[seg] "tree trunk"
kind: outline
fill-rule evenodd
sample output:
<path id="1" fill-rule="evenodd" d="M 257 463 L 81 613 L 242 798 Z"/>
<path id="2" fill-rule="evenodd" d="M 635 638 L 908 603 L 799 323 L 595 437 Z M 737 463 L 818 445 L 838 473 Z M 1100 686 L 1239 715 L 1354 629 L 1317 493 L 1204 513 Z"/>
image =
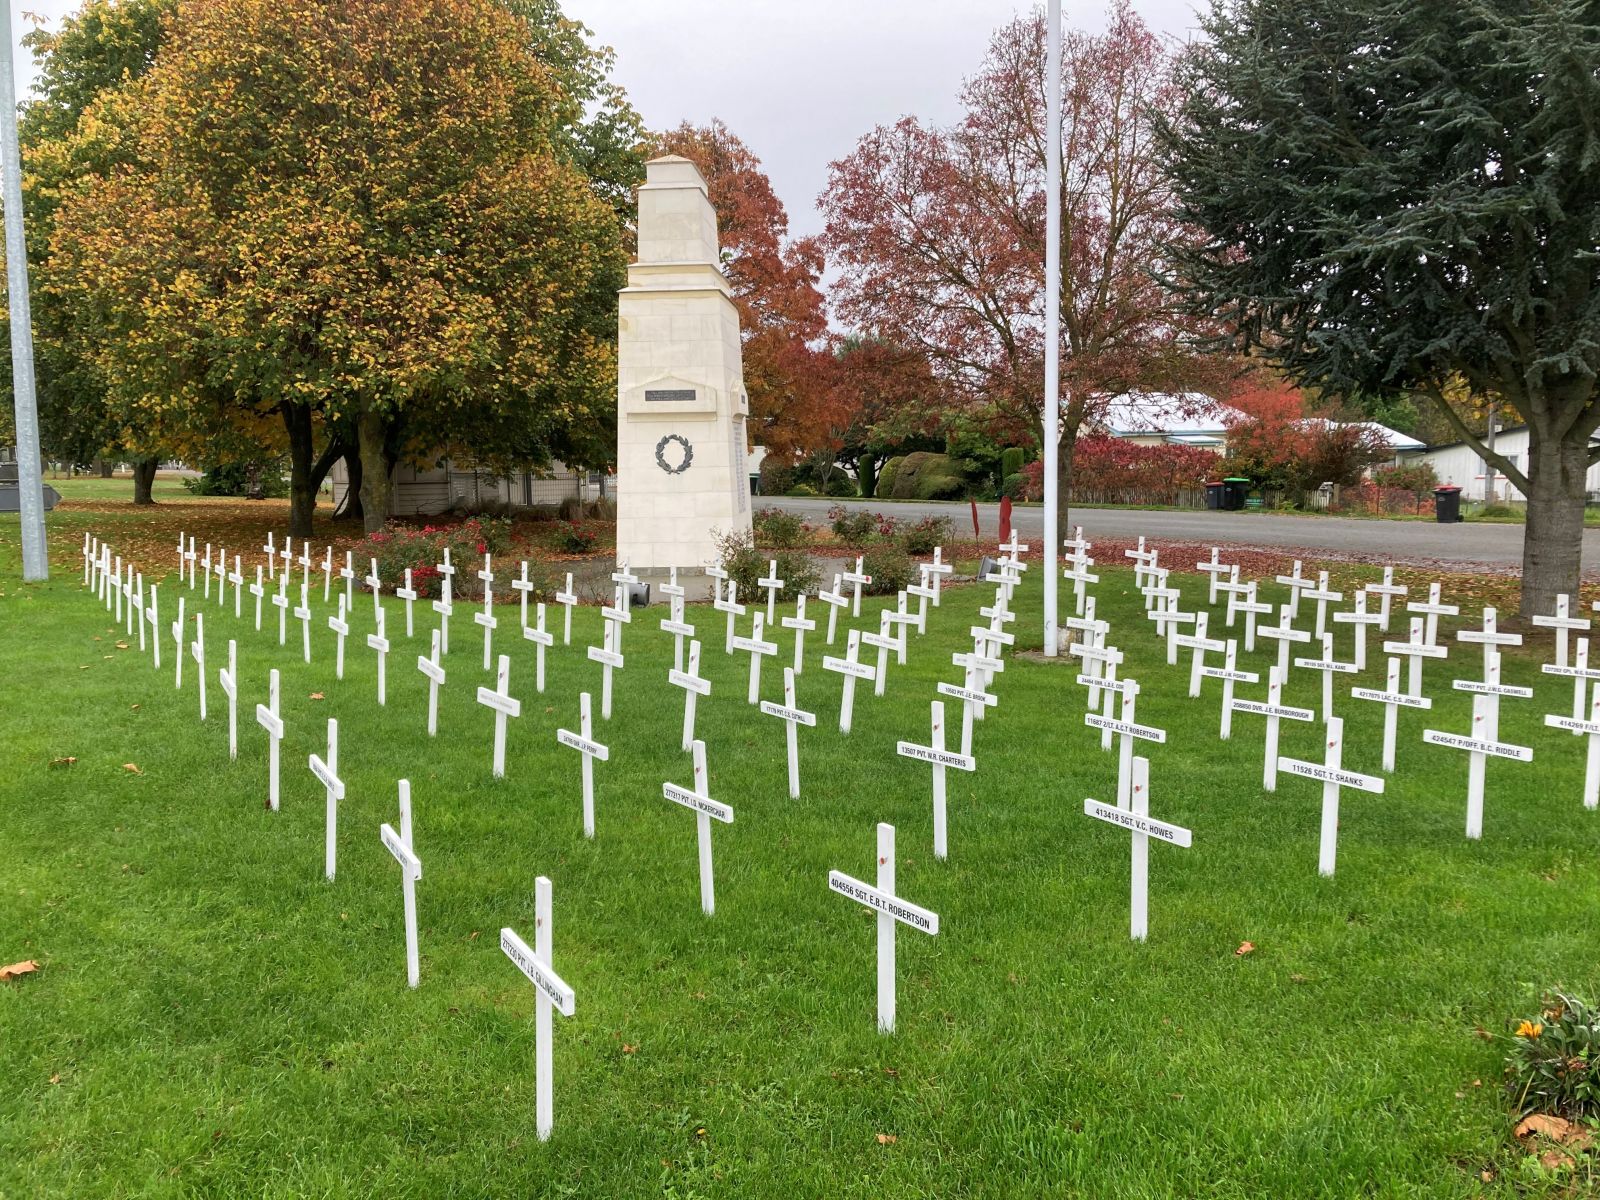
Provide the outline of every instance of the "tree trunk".
<path id="1" fill-rule="evenodd" d="M 103 457 L 97 457 L 93 462 L 93 466 L 98 472 L 100 478 L 105 479 L 112 478 L 114 473 L 114 463 Z"/>
<path id="2" fill-rule="evenodd" d="M 1524 616 L 1552 614 L 1557 596 L 1566 593 L 1576 598 L 1579 593 L 1588 452 L 1587 435 L 1581 432 L 1562 441 L 1540 436 L 1537 423 L 1530 423 L 1527 509 L 1524 542 L 1521 611 Z"/>
<path id="3" fill-rule="evenodd" d="M 135 459 L 133 465 L 134 493 L 133 504 L 138 505 L 153 505 L 153 486 L 159 459 L 153 458 Z"/>
<path id="4" fill-rule="evenodd" d="M 316 499 L 316 487 L 312 480 L 313 450 L 312 415 L 308 404 L 285 404 L 281 409 L 288 439 L 291 463 L 289 533 L 303 539 L 311 537 Z"/>
<path id="5" fill-rule="evenodd" d="M 1064 541 L 1071 536 L 1070 518 L 1073 482 L 1072 467 L 1073 454 L 1078 430 L 1064 424 L 1057 449 L 1057 490 L 1056 507 L 1058 536 Z"/>
<path id="6" fill-rule="evenodd" d="M 341 520 L 363 520 L 363 508 L 361 498 L 363 474 L 362 462 L 358 446 L 349 446 L 343 456 L 346 474 L 346 490 L 343 501 L 335 512 L 335 518 Z"/>
<path id="7" fill-rule="evenodd" d="M 369 534 L 381 530 L 388 520 L 390 503 L 390 471 L 386 448 L 387 423 L 382 413 L 372 404 L 363 405 L 357 421 L 358 444 L 361 463 L 360 497 L 364 530 Z"/>

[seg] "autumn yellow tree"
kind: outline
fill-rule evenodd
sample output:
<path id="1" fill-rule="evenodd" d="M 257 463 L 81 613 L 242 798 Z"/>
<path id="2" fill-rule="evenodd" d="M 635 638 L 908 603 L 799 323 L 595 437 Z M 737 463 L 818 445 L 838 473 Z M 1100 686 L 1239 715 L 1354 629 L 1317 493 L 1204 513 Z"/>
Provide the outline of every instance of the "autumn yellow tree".
<path id="1" fill-rule="evenodd" d="M 359 438 L 364 516 L 369 530 L 387 519 L 390 470 L 397 457 L 459 448 L 535 466 L 571 444 L 614 407 L 614 352 L 597 299 L 616 288 L 625 268 L 619 220 L 578 164 L 568 132 L 580 108 L 536 52 L 523 21 L 492 0 L 189 0 L 179 4 L 160 55 L 146 77 L 89 108 L 78 136 L 120 138 L 126 165 L 62 200 L 50 275 L 84 315 L 108 389 L 153 418 L 193 429 L 215 419 L 280 421 L 291 453 L 291 530 L 310 533 L 318 422 L 353 428 Z"/>

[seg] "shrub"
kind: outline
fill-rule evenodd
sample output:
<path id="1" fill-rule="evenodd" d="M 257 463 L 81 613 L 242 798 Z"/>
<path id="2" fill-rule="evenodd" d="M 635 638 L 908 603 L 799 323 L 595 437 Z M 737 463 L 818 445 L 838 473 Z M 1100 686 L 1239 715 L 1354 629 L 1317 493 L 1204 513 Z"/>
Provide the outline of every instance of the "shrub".
<path id="1" fill-rule="evenodd" d="M 1539 1015 L 1519 1022 L 1512 1036 L 1512 1050 L 1506 1065 L 1507 1089 L 1519 1113 L 1540 1112 L 1582 1119 L 1600 1117 L 1600 1013 L 1577 999 L 1557 992 L 1545 1002 Z"/>
<path id="2" fill-rule="evenodd" d="M 1027 498 L 1028 486 L 1028 477 L 1019 471 L 1005 476 L 1001 490 L 1001 495 L 1016 500 L 1022 500 Z"/>
<path id="3" fill-rule="evenodd" d="M 615 500 L 609 496 L 599 496 L 590 501 L 587 505 L 585 511 L 587 516 L 593 519 L 611 521 L 616 519 L 617 510 Z"/>
<path id="4" fill-rule="evenodd" d="M 562 499 L 556 510 L 556 515 L 559 520 L 567 522 L 574 522 L 582 519 L 584 507 L 582 500 L 574 495 Z"/>
<path id="5" fill-rule="evenodd" d="M 777 576 L 784 580 L 784 587 L 779 593 L 779 600 L 791 601 L 801 594 L 815 590 L 820 578 L 820 572 L 814 561 L 802 549 L 784 548 L 768 554 L 757 547 L 752 532 L 742 530 L 716 534 L 715 540 L 721 567 L 728 572 L 729 579 L 737 584 L 738 595 L 747 598 L 765 598 L 758 581 L 765 576 L 772 561 L 776 562 Z"/>
<path id="6" fill-rule="evenodd" d="M 1215 453 L 1203 448 L 1172 444 L 1142 445 L 1101 434 L 1078 438 L 1072 454 L 1072 498 L 1078 502 L 1130 504 L 1176 504 L 1185 490 L 1200 487 L 1226 465 Z"/>
<path id="7" fill-rule="evenodd" d="M 831 529 L 837 538 L 846 545 L 855 546 L 863 545 L 870 539 L 878 524 L 879 516 L 864 509 L 835 505 L 829 509 L 828 514 Z"/>
<path id="8" fill-rule="evenodd" d="M 874 492 L 874 496 L 887 498 L 893 496 L 898 473 L 905 460 L 905 456 L 895 456 L 886 460 L 879 472 Z"/>
<path id="9" fill-rule="evenodd" d="M 420 597 L 436 598 L 443 594 L 437 565 L 443 562 L 444 548 L 449 547 L 452 562 L 457 568 L 452 589 L 454 597 L 465 598 L 481 594 L 481 586 L 470 567 L 486 553 L 500 556 L 510 545 L 510 522 L 499 518 L 473 519 L 451 525 L 415 527 L 392 525 L 370 535 L 351 550 L 358 569 L 372 559 L 376 559 L 380 578 L 391 588 L 403 581 L 404 570 L 412 569 L 412 585 Z"/>
<path id="10" fill-rule="evenodd" d="M 893 478 L 892 498 L 930 500 L 961 498 L 967 490 L 967 482 L 956 460 L 947 455 L 927 452 L 916 452 L 905 457 Z"/>
<path id="11" fill-rule="evenodd" d="M 803 545 L 808 539 L 810 529 L 798 515 L 773 508 L 765 508 L 756 511 L 751 518 L 757 544 L 781 548 L 793 548 Z"/>
<path id="12" fill-rule="evenodd" d="M 1000 460 L 1000 470 L 1002 479 L 1006 479 L 1021 472 L 1025 462 L 1025 451 L 1019 447 L 1010 447 L 1003 450 Z"/>
<path id="13" fill-rule="evenodd" d="M 789 492 L 799 481 L 795 467 L 769 453 L 762 460 L 758 473 L 760 494 L 771 496 L 780 496 Z"/>
<path id="14" fill-rule="evenodd" d="M 927 516 L 914 523 L 903 525 L 899 531 L 900 546 L 911 555 L 927 555 L 950 539 L 953 533 L 953 524 L 950 518 L 943 516 Z"/>
<path id="15" fill-rule="evenodd" d="M 839 498 L 856 496 L 859 491 L 854 480 L 842 472 L 837 472 L 829 476 L 822 493 L 827 496 Z"/>
<path id="16" fill-rule="evenodd" d="M 863 556 L 863 571 L 871 577 L 871 583 L 863 588 L 869 594 L 893 594 L 905 588 L 916 577 L 916 568 L 909 554 L 897 543 L 879 542 L 868 547 Z"/>
<path id="17" fill-rule="evenodd" d="M 183 485 L 192 495 L 242 497 L 250 494 L 252 474 L 259 487 L 261 496 L 267 498 L 280 498 L 288 495 L 289 487 L 280 458 L 223 463 L 208 467 L 201 476 L 183 479 Z"/>
<path id="18" fill-rule="evenodd" d="M 808 484 L 800 483 L 789 488 L 785 494 L 797 497 L 808 497 L 817 495 L 815 488 Z"/>
<path id="19" fill-rule="evenodd" d="M 592 552 L 598 542 L 599 532 L 590 526 L 574 521 L 561 521 L 556 523 L 551 534 L 551 542 L 554 548 L 560 552 L 570 554 L 583 554 Z"/>
<path id="20" fill-rule="evenodd" d="M 1371 473 L 1371 482 L 1379 488 L 1404 490 L 1421 499 L 1431 496 L 1439 481 L 1435 470 L 1430 463 L 1411 463 L 1407 464 L 1375 468 Z"/>

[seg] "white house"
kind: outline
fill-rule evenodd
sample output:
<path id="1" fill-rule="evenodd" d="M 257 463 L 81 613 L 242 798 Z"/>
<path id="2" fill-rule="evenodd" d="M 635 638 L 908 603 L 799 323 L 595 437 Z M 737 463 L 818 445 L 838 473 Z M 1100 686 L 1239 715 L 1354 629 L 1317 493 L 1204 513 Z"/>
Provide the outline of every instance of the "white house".
<path id="1" fill-rule="evenodd" d="M 1144 445 L 1177 444 L 1208 448 L 1220 454 L 1225 450 L 1228 427 L 1233 422 L 1245 419 L 1245 414 L 1200 393 L 1161 394 L 1140 393 L 1117 398 L 1107 404 L 1103 412 L 1090 419 L 1088 431 L 1105 434 Z"/>
<path id="2" fill-rule="evenodd" d="M 1423 462 L 1432 466 L 1441 484 L 1451 484 L 1461 487 L 1465 499 L 1503 503 L 1525 501 L 1525 495 L 1497 469 L 1491 473 L 1475 447 L 1464 441 L 1428 447 L 1423 453 L 1407 458 L 1407 462 Z M 1497 431 L 1494 449 L 1509 460 L 1513 466 L 1525 473 L 1528 469 L 1529 433 L 1525 426 Z M 1584 490 L 1591 498 L 1600 497 L 1600 464 L 1588 468 Z"/>

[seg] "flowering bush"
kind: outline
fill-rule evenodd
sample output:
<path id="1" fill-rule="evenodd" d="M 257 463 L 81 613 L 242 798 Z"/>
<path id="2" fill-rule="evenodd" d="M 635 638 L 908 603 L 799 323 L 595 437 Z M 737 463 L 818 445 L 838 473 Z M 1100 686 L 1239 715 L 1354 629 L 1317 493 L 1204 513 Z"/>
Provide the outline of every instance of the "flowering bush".
<path id="1" fill-rule="evenodd" d="M 868 547 L 863 557 L 863 572 L 871 577 L 870 583 L 865 585 L 863 590 L 870 594 L 894 594 L 912 582 L 916 574 L 916 568 L 907 552 L 898 544 L 892 542 L 874 543 Z"/>
<path id="2" fill-rule="evenodd" d="M 751 520 L 757 544 L 781 548 L 793 548 L 805 544 L 811 531 L 799 516 L 773 508 L 766 508 L 755 511 Z"/>
<path id="3" fill-rule="evenodd" d="M 866 543 L 878 528 L 883 517 L 865 510 L 835 504 L 828 511 L 830 526 L 836 537 L 846 545 L 856 546 Z"/>
<path id="4" fill-rule="evenodd" d="M 482 594 L 475 576 L 476 565 L 484 554 L 499 555 L 509 548 L 511 524 L 507 518 L 475 518 L 455 524 L 417 528 L 393 524 L 369 535 L 351 551 L 360 576 L 369 559 L 376 559 L 379 576 L 390 589 L 403 583 L 406 569 L 411 569 L 412 586 L 420 597 L 436 598 L 442 595 L 442 574 L 437 568 L 444 563 L 444 549 L 449 548 L 451 563 L 457 568 L 451 590 L 457 598 Z"/>
<path id="5" fill-rule="evenodd" d="M 559 521 L 554 526 L 550 536 L 554 547 L 562 553 L 579 554 L 592 552 L 598 540 L 598 531 L 591 527 L 575 521 Z"/>
<path id="6" fill-rule="evenodd" d="M 1118 504 L 1175 504 L 1181 502 L 1184 490 L 1197 488 L 1221 473 L 1222 462 L 1216 454 L 1203 448 L 1171 444 L 1145 445 L 1105 435 L 1082 435 L 1073 450 L 1071 496 L 1075 502 Z M 1035 460 L 1021 470 L 1021 498 L 1035 502 L 1043 498 L 1043 461 Z"/>
<path id="7" fill-rule="evenodd" d="M 1507 1088 L 1518 1111 L 1548 1113 L 1580 1118 L 1600 1116 L 1600 1015 L 1583 1002 L 1556 992 L 1537 1016 L 1521 1020 L 1512 1035 L 1512 1050 L 1506 1066 Z"/>
<path id="8" fill-rule="evenodd" d="M 902 526 L 899 532 L 900 545 L 910 554 L 917 555 L 931 554 L 934 548 L 947 542 L 953 535 L 953 523 L 949 517 L 929 515 L 916 522 Z"/>
<path id="9" fill-rule="evenodd" d="M 1371 481 L 1364 481 L 1342 489 L 1336 511 L 1364 512 L 1376 515 L 1386 513 L 1431 515 L 1435 509 L 1431 491 L 1424 498 L 1408 488 L 1381 485 Z"/>
<path id="10" fill-rule="evenodd" d="M 728 572 L 729 579 L 737 584 L 737 594 L 743 598 L 765 599 L 757 581 L 766 575 L 770 562 L 776 561 L 777 577 L 784 580 L 784 587 L 779 593 L 779 600 L 790 601 L 803 592 L 814 591 L 820 578 L 818 565 L 802 550 L 787 548 L 768 554 L 757 548 L 751 531 L 738 531 L 715 535 L 721 567 Z"/>

